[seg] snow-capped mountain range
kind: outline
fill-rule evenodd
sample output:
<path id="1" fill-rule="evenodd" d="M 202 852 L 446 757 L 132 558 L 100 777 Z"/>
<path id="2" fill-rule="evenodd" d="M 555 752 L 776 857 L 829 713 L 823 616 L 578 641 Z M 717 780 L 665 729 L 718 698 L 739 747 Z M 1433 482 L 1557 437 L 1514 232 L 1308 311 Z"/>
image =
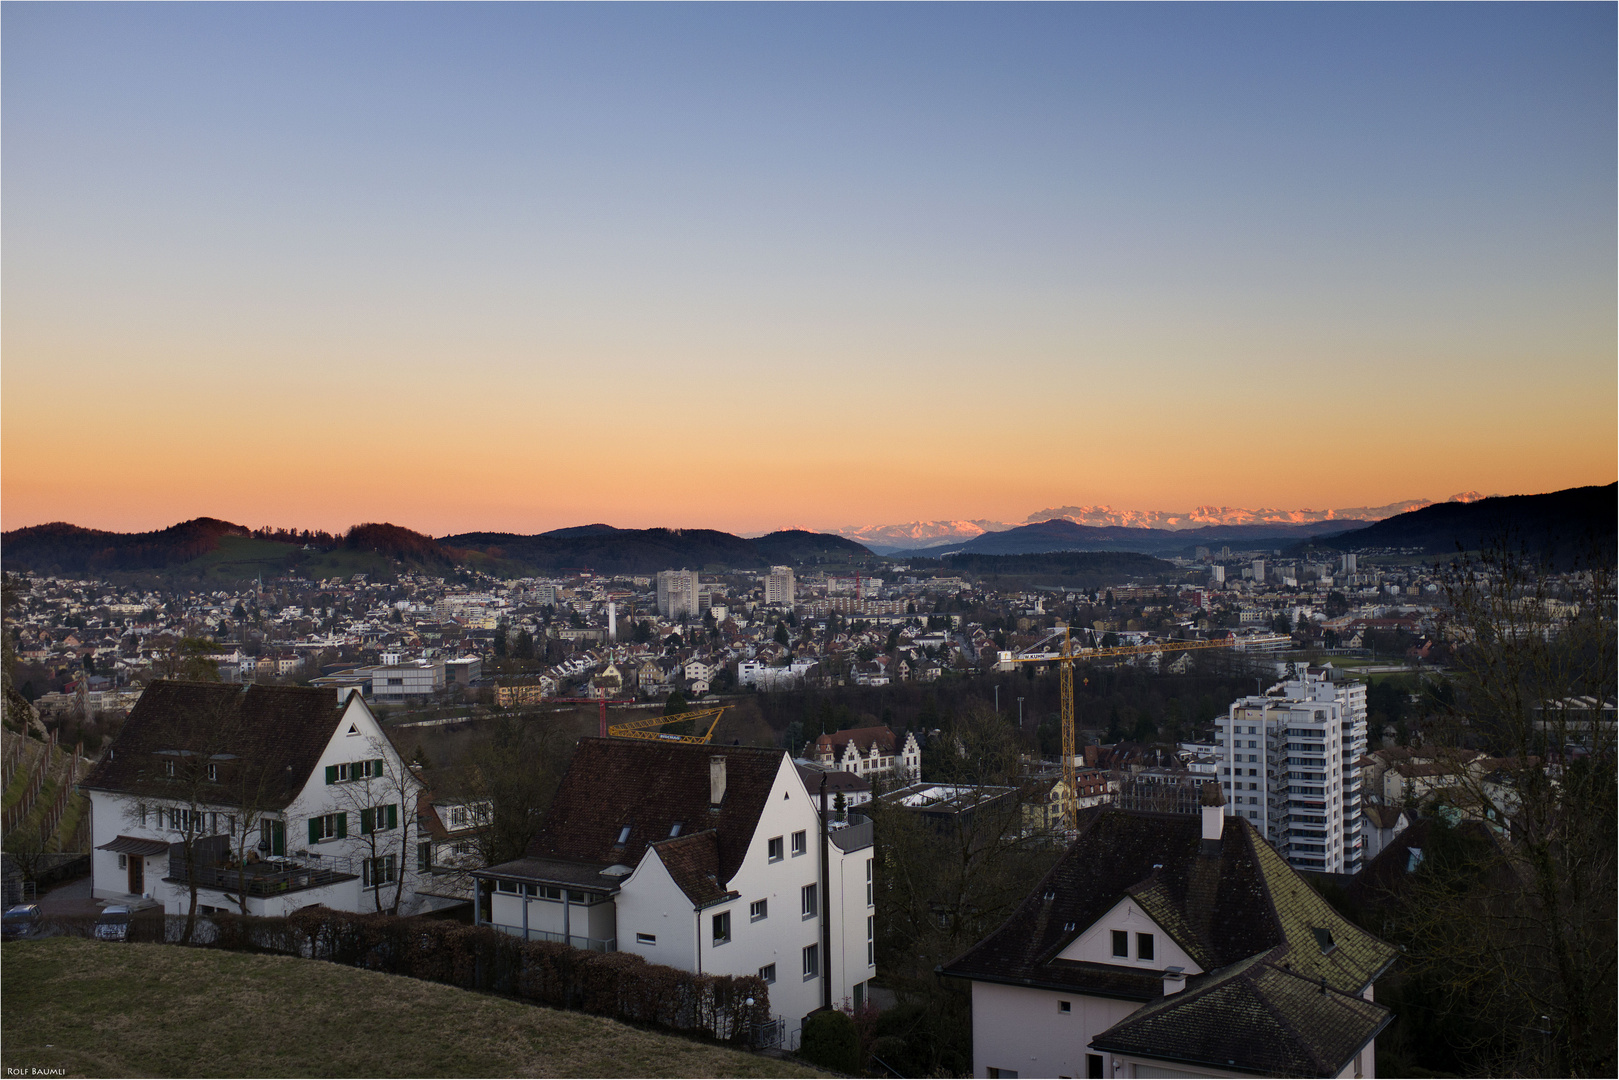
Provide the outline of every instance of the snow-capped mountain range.
<path id="1" fill-rule="evenodd" d="M 1176 531 L 1211 526 L 1294 525 L 1342 519 L 1357 522 L 1377 521 L 1434 504 L 1432 499 L 1411 499 L 1376 507 L 1355 507 L 1321 510 L 1200 506 L 1185 512 L 1122 510 L 1103 505 L 1053 507 L 1033 512 L 1022 522 L 1005 522 L 983 519 L 935 520 L 883 525 L 847 526 L 830 531 L 876 549 L 906 549 L 968 539 L 990 532 L 1000 532 L 1023 525 L 1059 519 L 1090 526 L 1117 526 Z M 1473 502 L 1485 497 L 1474 490 L 1451 496 L 1446 502 Z"/>

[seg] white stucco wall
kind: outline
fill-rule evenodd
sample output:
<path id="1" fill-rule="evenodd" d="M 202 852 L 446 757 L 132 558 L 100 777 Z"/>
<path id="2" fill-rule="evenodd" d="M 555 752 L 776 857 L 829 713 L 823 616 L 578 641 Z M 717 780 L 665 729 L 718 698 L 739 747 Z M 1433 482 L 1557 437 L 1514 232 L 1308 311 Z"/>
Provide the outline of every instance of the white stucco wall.
<path id="1" fill-rule="evenodd" d="M 973 1077 L 986 1077 L 990 1068 L 1015 1071 L 1023 1077 L 1087 1077 L 1086 1056 L 1090 1040 L 1140 1007 L 1140 1003 L 975 981 L 972 985 Z M 1113 1077 L 1111 1055 L 1103 1054 L 1104 1076 Z M 1070 1002 L 1070 1012 L 1060 1010 L 1060 1001 Z"/>
<path id="2" fill-rule="evenodd" d="M 1187 975 L 1201 974 L 1203 969 L 1182 949 L 1130 898 L 1126 897 L 1058 954 L 1061 959 L 1092 962 L 1160 971 L 1171 966 L 1181 966 Z M 1129 934 L 1129 958 L 1115 957 L 1112 950 L 1112 933 L 1115 929 Z M 1137 933 L 1151 933 L 1154 940 L 1153 959 L 1143 960 L 1138 957 Z"/>

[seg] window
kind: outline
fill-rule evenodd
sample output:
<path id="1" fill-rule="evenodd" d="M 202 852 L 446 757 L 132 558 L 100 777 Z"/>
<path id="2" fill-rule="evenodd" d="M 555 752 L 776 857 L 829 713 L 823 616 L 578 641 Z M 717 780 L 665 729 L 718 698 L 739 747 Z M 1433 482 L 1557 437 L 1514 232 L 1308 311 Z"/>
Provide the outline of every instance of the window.
<path id="1" fill-rule="evenodd" d="M 344 838 L 347 834 L 347 813 L 338 812 L 309 818 L 309 843 L 317 843 L 327 840 Z"/>
<path id="2" fill-rule="evenodd" d="M 866 902 L 868 907 L 874 906 L 873 881 L 873 860 L 868 858 L 865 863 L 866 891 Z"/>
<path id="3" fill-rule="evenodd" d="M 632 826 L 627 824 L 621 828 L 614 846 L 621 847 L 625 845 L 630 834 Z"/>
<path id="4" fill-rule="evenodd" d="M 773 984 L 776 980 L 776 965 L 774 963 L 761 967 L 758 971 L 758 975 L 761 980 L 768 984 Z"/>
<path id="5" fill-rule="evenodd" d="M 714 915 L 712 919 L 713 943 L 717 945 L 728 942 L 731 936 L 730 925 L 730 912 L 726 911 Z"/>
<path id="6" fill-rule="evenodd" d="M 866 930 L 867 962 L 868 966 L 874 966 L 875 962 L 874 953 L 874 916 L 868 916 L 866 920 Z"/>
<path id="7" fill-rule="evenodd" d="M 807 849 L 807 837 L 805 831 L 799 831 L 792 834 L 792 854 L 795 856 L 804 855 Z"/>
<path id="8" fill-rule="evenodd" d="M 1104 1064 L 1102 1056 L 1097 1054 L 1086 1054 L 1087 1074 L 1087 1078 L 1104 1078 Z"/>
<path id="9" fill-rule="evenodd" d="M 768 840 L 767 845 L 767 859 L 771 862 L 781 861 L 783 858 L 783 838 L 778 836 Z"/>
<path id="10" fill-rule="evenodd" d="M 500 892 L 516 894 L 519 890 L 518 883 L 504 880 L 497 881 L 497 888 Z"/>
<path id="11" fill-rule="evenodd" d="M 127 854 L 119 854 L 117 857 L 117 864 L 119 870 L 127 870 Z"/>
<path id="12" fill-rule="evenodd" d="M 428 841 L 417 844 L 417 868 L 419 872 L 427 872 L 431 870 L 432 852 L 432 843 Z"/>
<path id="13" fill-rule="evenodd" d="M 819 964 L 818 945 L 813 944 L 802 948 L 803 975 L 806 980 L 815 977 L 819 974 Z"/>
<path id="14" fill-rule="evenodd" d="M 684 823 L 680 821 L 675 821 L 671 826 L 668 836 L 672 838 L 679 836 Z"/>
<path id="15" fill-rule="evenodd" d="M 647 933 L 638 932 L 636 935 L 636 942 L 638 945 L 655 946 L 657 942 L 656 935 Z"/>
<path id="16" fill-rule="evenodd" d="M 1137 959 L 1142 960 L 1154 960 L 1154 936 L 1149 933 L 1137 933 Z"/>
<path id="17" fill-rule="evenodd" d="M 1114 930 L 1111 935 L 1112 939 L 1112 955 L 1115 957 L 1128 958 L 1129 953 L 1128 944 L 1128 933 L 1124 931 Z"/>
<path id="18" fill-rule="evenodd" d="M 856 1010 L 860 1009 L 865 1004 L 865 993 L 866 987 L 864 981 L 854 984 L 852 989 L 853 1003 Z"/>
<path id="19" fill-rule="evenodd" d="M 989 1066 L 986 1070 L 986 1075 L 993 1080 L 998 1080 L 998 1078 L 1010 1078 L 1010 1080 L 1016 1080 L 1018 1074 L 1016 1070 L 1002 1069 Z"/>
<path id="20" fill-rule="evenodd" d="M 218 774 L 218 765 L 210 763 L 206 768 L 207 779 L 210 781 L 217 781 L 219 777 Z"/>
<path id="21" fill-rule="evenodd" d="M 347 763 L 325 766 L 325 781 L 328 785 L 372 778 L 381 778 L 384 774 L 384 762 L 380 759 Z"/>
<path id="22" fill-rule="evenodd" d="M 750 920 L 757 921 L 767 918 L 768 912 L 768 902 L 765 898 L 750 903 Z"/>
<path id="23" fill-rule="evenodd" d="M 373 888 L 394 882 L 397 878 L 397 857 L 393 854 L 362 860 L 363 886 L 369 888 Z"/>
<path id="24" fill-rule="evenodd" d="M 463 806 L 456 806 L 451 811 L 451 825 L 460 827 L 467 826 L 470 822 L 467 808 Z"/>
<path id="25" fill-rule="evenodd" d="M 1071 1007 L 1071 1001 L 1065 1000 L 1058 1000 L 1058 1010 L 1060 1014 L 1070 1014 L 1072 1010 Z"/>
<path id="26" fill-rule="evenodd" d="M 164 766 L 165 774 L 171 777 L 175 776 L 176 772 L 174 761 L 165 761 Z"/>
<path id="27" fill-rule="evenodd" d="M 360 830 L 362 835 L 396 828 L 398 824 L 398 804 L 390 804 L 385 806 L 360 810 Z"/>
<path id="28" fill-rule="evenodd" d="M 801 893 L 801 913 L 804 918 L 814 917 L 817 913 L 817 897 L 818 889 L 816 884 L 802 886 Z"/>

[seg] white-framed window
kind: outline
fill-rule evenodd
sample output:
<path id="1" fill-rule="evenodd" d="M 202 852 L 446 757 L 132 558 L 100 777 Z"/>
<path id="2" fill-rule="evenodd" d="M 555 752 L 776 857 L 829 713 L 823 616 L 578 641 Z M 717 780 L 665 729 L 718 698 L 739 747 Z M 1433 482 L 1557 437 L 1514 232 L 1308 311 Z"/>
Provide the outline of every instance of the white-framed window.
<path id="1" fill-rule="evenodd" d="M 117 857 L 117 865 L 119 870 L 126 870 L 128 865 L 126 854 L 119 854 Z"/>
<path id="2" fill-rule="evenodd" d="M 172 777 L 176 775 L 175 761 L 169 760 L 164 762 L 165 775 Z"/>
<path id="3" fill-rule="evenodd" d="M 728 942 L 731 937 L 730 912 L 726 911 L 715 914 L 712 918 L 713 944 L 718 945 Z"/>
<path id="4" fill-rule="evenodd" d="M 1118 958 L 1129 958 L 1129 940 L 1127 931 L 1111 930 L 1112 956 Z"/>
<path id="5" fill-rule="evenodd" d="M 751 903 L 749 911 L 751 921 L 759 921 L 768 917 L 768 903 L 767 899 L 761 899 Z"/>
<path id="6" fill-rule="evenodd" d="M 874 906 L 873 859 L 868 858 L 865 862 L 866 903 L 868 907 Z"/>
<path id="7" fill-rule="evenodd" d="M 419 872 L 430 872 L 432 863 L 432 849 L 433 845 L 431 841 L 418 842 L 417 849 L 417 868 Z"/>
<path id="8" fill-rule="evenodd" d="M 874 924 L 875 920 L 873 915 L 868 915 L 866 921 L 866 944 L 867 962 L 868 966 L 874 966 L 875 962 Z"/>
<path id="9" fill-rule="evenodd" d="M 1137 942 L 1137 959 L 1147 961 L 1153 960 L 1155 956 L 1155 948 L 1154 935 L 1150 933 L 1141 933 L 1136 934 Z"/>
<path id="10" fill-rule="evenodd" d="M 636 944 L 646 946 L 656 946 L 657 942 L 656 935 L 647 933 L 636 932 Z"/>
<path id="11" fill-rule="evenodd" d="M 767 857 L 768 861 L 773 862 L 781 861 L 784 857 L 783 850 L 783 837 L 779 837 L 770 838 L 767 842 Z"/>
<path id="12" fill-rule="evenodd" d="M 462 806 L 457 806 L 452 808 L 451 813 L 451 822 L 453 826 L 467 826 L 470 822 L 469 814 L 466 807 Z"/>
<path id="13" fill-rule="evenodd" d="M 809 918 L 815 916 L 818 910 L 818 887 L 815 883 L 801 887 L 801 913 L 804 918 Z"/>
<path id="14" fill-rule="evenodd" d="M 346 813 L 339 812 L 319 815 L 310 819 L 310 842 L 321 842 L 327 840 L 341 838 L 346 835 Z"/>
<path id="15" fill-rule="evenodd" d="M 819 953 L 818 944 L 813 944 L 802 948 L 802 972 L 805 979 L 817 977 L 819 973 Z"/>
<path id="16" fill-rule="evenodd" d="M 776 965 L 772 963 L 759 968 L 758 972 L 759 978 L 767 984 L 773 984 L 776 980 Z"/>
<path id="17" fill-rule="evenodd" d="M 217 781 L 219 778 L 218 769 L 218 765 L 210 762 L 206 767 L 206 773 L 208 781 Z"/>
<path id="18" fill-rule="evenodd" d="M 374 888 L 397 881 L 397 855 L 390 854 L 362 860 L 363 887 Z"/>
<path id="19" fill-rule="evenodd" d="M 1070 1014 L 1072 1010 L 1071 1001 L 1067 1000 L 1058 1000 L 1058 1010 L 1060 1014 Z"/>
<path id="20" fill-rule="evenodd" d="M 795 857 L 805 854 L 807 849 L 807 836 L 806 831 L 799 831 L 792 834 L 792 844 L 791 849 L 792 853 Z"/>

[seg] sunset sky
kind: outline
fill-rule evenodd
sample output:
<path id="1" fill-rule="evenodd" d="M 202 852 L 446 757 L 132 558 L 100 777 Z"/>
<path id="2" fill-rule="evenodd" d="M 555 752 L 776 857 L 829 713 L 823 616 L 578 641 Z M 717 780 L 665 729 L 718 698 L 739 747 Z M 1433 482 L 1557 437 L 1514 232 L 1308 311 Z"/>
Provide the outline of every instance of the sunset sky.
<path id="1" fill-rule="evenodd" d="M 473 529 L 533 531 L 590 522 L 762 530 L 956 518 L 1019 520 L 1040 507 L 1102 503 L 1133 509 L 1368 506 L 1466 491 L 1526 494 L 1616 479 L 1616 8 L 1612 5 L 992 5 L 33 5 L 3 7 L 3 319 L 0 336 L 0 514 L 6 529 L 56 520 L 146 530 L 204 514 L 244 523 L 332 529 L 382 519 L 439 535 Z"/>

